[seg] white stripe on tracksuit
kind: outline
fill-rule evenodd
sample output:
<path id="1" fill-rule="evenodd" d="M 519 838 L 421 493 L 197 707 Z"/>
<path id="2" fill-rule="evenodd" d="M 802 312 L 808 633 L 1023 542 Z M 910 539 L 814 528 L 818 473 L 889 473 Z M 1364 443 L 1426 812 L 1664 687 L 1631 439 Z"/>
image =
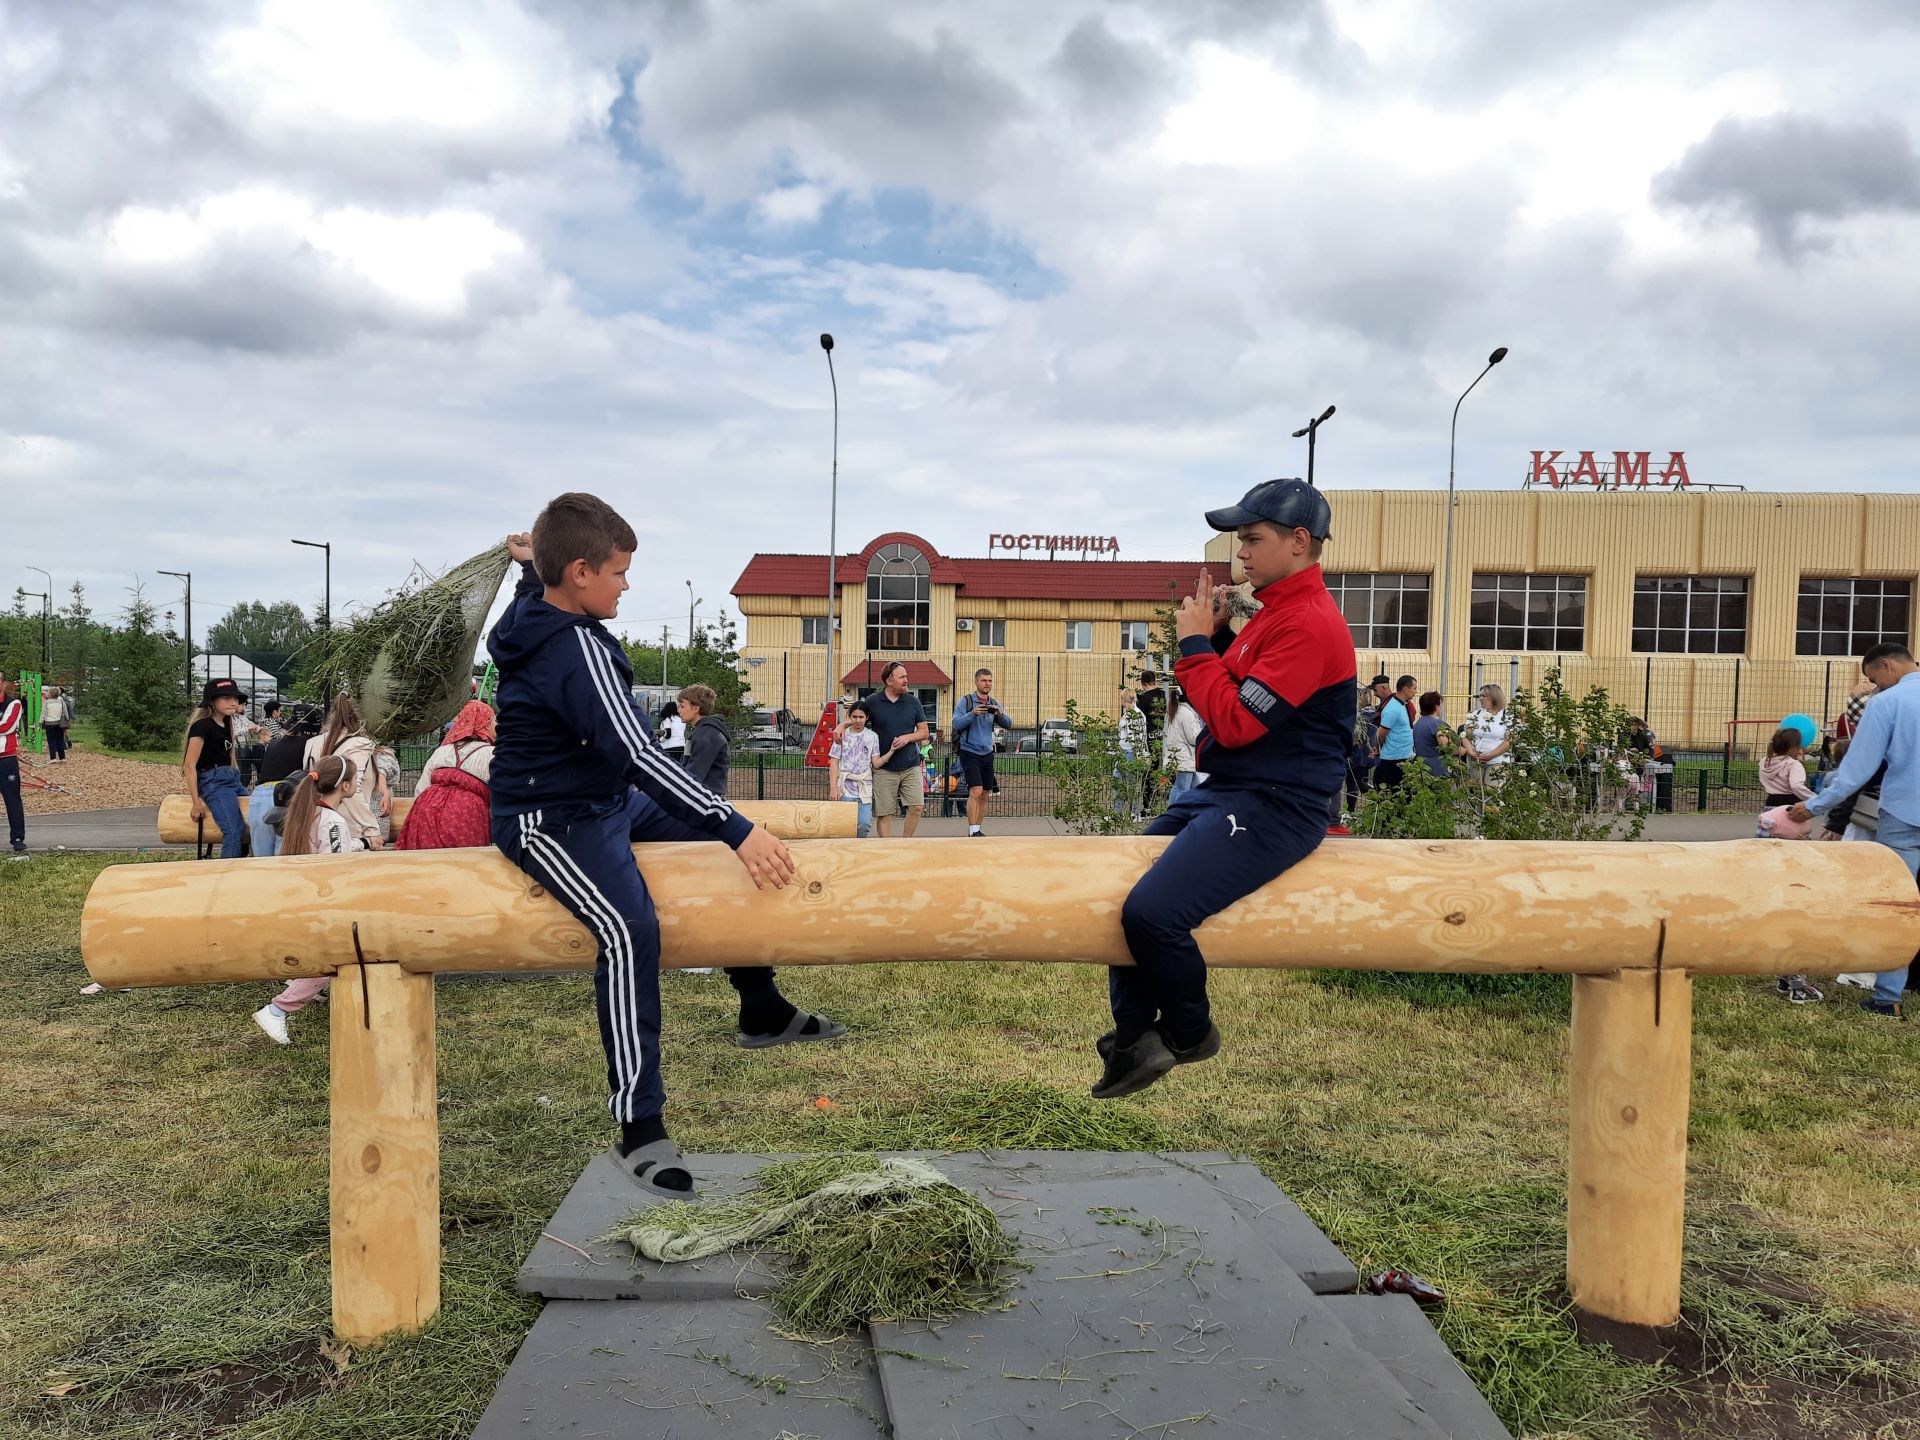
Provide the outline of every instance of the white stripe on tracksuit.
<path id="1" fill-rule="evenodd" d="M 587 920 L 608 959 L 609 1023 L 614 1037 L 614 1066 L 617 1083 L 608 1105 L 616 1121 L 629 1122 L 637 1118 L 630 1113 L 633 1095 L 641 1074 L 640 1058 L 635 1054 L 632 993 L 634 960 L 630 933 L 616 906 L 589 880 L 559 842 L 538 829 L 542 811 L 523 813 L 519 818 L 523 849 L 538 855 L 548 873 L 548 884 L 571 898 Z"/>
<path id="2" fill-rule="evenodd" d="M 583 627 L 574 629 L 586 659 L 587 671 L 632 761 L 697 813 L 723 820 L 733 813 L 733 807 L 694 780 L 684 767 L 665 755 L 651 735 L 640 726 L 610 657 Z"/>

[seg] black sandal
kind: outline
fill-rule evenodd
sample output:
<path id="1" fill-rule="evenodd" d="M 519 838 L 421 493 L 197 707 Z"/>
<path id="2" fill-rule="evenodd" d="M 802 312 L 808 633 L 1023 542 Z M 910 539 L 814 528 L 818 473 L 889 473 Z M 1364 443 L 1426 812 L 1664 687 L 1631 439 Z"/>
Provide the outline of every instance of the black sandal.
<path id="1" fill-rule="evenodd" d="M 690 1199 L 694 1197 L 693 1178 L 680 1149 L 671 1139 L 662 1139 L 642 1145 L 622 1156 L 616 1149 L 609 1152 L 610 1159 L 639 1187 L 650 1194 L 669 1199 Z M 681 1176 L 686 1182 L 684 1188 L 661 1183 L 666 1176 Z"/>

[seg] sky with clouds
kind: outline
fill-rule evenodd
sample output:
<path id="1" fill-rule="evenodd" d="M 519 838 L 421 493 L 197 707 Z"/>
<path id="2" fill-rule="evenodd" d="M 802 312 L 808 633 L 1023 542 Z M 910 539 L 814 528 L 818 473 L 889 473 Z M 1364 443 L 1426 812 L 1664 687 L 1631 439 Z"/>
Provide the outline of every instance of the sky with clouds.
<path id="1" fill-rule="evenodd" d="M 754 550 L 826 550 L 830 409 L 819 331 L 835 333 L 841 410 L 841 542 L 904 527 L 965 555 L 1002 529 L 1114 534 L 1136 559 L 1197 555 L 1201 510 L 1305 461 L 1289 432 L 1331 402 L 1319 473 L 1328 488 L 1443 486 L 1451 403 L 1497 344 L 1513 352 L 1462 411 L 1461 483 L 1515 487 L 1532 448 L 1687 450 L 1694 479 L 1840 491 L 1915 489 L 1920 383 L 1920 9 L 1907 0 L 1475 0 L 1154 0 L 1046 5 L 539 0 L 0 0 L 0 585 L 85 582 L 99 611 L 116 611 L 137 578 L 168 604 L 163 568 L 195 572 L 195 626 L 243 599 L 319 599 L 319 559 L 288 537 L 333 540 L 336 613 L 525 524 L 553 492 L 589 488 L 617 504 L 641 535 L 624 628 L 685 631 L 689 579 L 711 615 Z"/>

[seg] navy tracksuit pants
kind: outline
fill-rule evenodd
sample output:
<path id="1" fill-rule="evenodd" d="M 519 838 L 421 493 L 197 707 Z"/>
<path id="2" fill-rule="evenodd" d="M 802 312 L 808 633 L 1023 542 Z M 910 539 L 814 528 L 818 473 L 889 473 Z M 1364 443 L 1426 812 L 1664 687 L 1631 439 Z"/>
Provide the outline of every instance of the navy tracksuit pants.
<path id="1" fill-rule="evenodd" d="M 635 789 L 622 802 L 602 807 L 567 806 L 492 817 L 494 844 L 565 906 L 596 940 L 595 993 L 600 1035 L 607 1061 L 610 1111 L 617 1122 L 630 1123 L 660 1116 L 666 1103 L 660 1065 L 659 927 L 654 905 L 633 860 L 631 845 L 635 842 L 712 839 L 671 818 Z"/>
<path id="2" fill-rule="evenodd" d="M 1275 795 L 1259 790 L 1216 786 L 1210 783 L 1186 791 L 1143 832 L 1176 837 L 1135 886 L 1123 904 L 1121 920 L 1133 968 L 1110 968 L 1111 1011 L 1122 1029 L 1158 1026 L 1169 1043 L 1182 1049 L 1201 1042 L 1212 1023 L 1206 988 L 1206 964 L 1192 933 L 1206 919 L 1268 883 L 1313 852 L 1326 836 L 1327 797 Z"/>

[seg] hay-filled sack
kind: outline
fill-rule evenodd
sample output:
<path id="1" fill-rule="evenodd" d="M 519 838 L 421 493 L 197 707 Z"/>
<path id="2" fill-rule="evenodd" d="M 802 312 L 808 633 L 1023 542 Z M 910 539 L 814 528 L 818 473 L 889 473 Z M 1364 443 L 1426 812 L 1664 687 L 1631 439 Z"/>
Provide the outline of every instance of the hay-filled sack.
<path id="1" fill-rule="evenodd" d="M 389 744 L 438 731 L 470 697 L 473 664 L 487 616 L 511 561 L 505 546 L 496 544 L 438 577 L 397 591 L 367 614 L 320 637 L 313 645 L 310 674 L 316 693 L 328 699 L 343 692 L 351 697 L 369 734 Z"/>
<path id="2" fill-rule="evenodd" d="M 707 1202 L 671 1201 L 643 1210 L 603 1238 L 628 1242 L 644 1257 L 667 1262 L 694 1260 L 737 1248 L 763 1248 L 788 1258 L 787 1274 L 770 1297 L 789 1334 L 824 1340 L 866 1321 L 940 1320 L 959 1312 L 985 1310 L 1005 1301 L 1018 1250 L 992 1210 L 923 1160 L 865 1154 L 831 1154 L 765 1165 L 751 1190 L 740 1198 Z"/>

